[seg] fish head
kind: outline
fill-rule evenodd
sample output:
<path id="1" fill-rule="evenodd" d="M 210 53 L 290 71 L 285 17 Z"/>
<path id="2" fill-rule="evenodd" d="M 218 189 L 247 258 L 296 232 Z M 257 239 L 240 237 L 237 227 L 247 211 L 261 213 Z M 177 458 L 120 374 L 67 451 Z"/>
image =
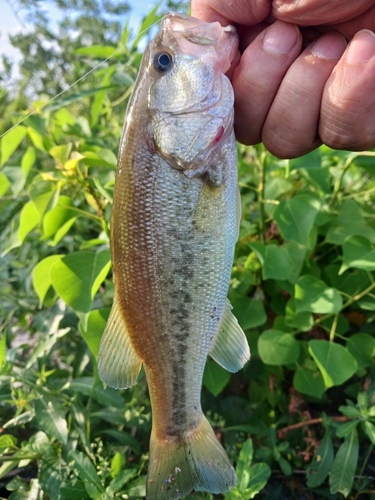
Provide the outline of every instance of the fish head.
<path id="1" fill-rule="evenodd" d="M 156 151 L 173 167 L 183 171 L 190 177 L 201 174 L 203 167 L 232 133 L 233 127 L 233 109 L 234 97 L 231 83 L 224 73 L 228 70 L 237 52 L 238 38 L 234 27 L 222 27 L 218 22 L 207 23 L 191 17 L 175 13 L 166 15 L 162 23 L 160 31 L 148 47 L 147 61 L 150 84 L 148 98 L 149 132 Z"/>

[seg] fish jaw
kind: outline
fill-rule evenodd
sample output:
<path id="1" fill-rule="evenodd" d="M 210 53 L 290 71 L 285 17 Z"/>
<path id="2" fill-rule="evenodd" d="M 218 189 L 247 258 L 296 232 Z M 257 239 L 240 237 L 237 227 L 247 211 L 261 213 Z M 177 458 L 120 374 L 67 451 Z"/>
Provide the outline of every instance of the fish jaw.
<path id="1" fill-rule="evenodd" d="M 217 151 L 233 130 L 233 110 L 234 98 L 232 86 L 224 73 L 229 67 L 237 51 L 238 38 L 234 27 L 222 28 L 219 23 L 205 23 L 196 19 L 177 14 L 168 14 L 163 22 L 160 33 L 150 48 L 149 74 L 152 79 L 148 99 L 148 109 L 150 120 L 148 134 L 158 154 L 173 167 L 185 171 L 189 177 L 202 175 L 202 164 L 215 163 Z M 161 54 L 166 54 L 172 59 L 166 74 L 161 74 L 153 67 L 155 58 Z"/>

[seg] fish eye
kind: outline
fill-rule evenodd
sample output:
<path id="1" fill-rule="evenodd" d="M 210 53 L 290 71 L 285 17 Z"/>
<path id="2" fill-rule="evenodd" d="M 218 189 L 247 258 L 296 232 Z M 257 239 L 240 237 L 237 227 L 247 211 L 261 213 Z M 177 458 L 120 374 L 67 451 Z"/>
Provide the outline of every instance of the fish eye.
<path id="1" fill-rule="evenodd" d="M 173 58 L 171 54 L 167 52 L 163 51 L 164 52 L 158 52 L 154 57 L 153 64 L 155 69 L 160 72 L 164 73 L 168 71 L 172 68 L 173 64 Z"/>

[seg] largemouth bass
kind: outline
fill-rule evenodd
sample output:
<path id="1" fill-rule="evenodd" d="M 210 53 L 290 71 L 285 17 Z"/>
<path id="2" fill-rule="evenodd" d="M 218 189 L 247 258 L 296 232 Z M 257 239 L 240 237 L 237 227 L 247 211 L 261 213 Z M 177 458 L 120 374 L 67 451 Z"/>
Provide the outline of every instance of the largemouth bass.
<path id="1" fill-rule="evenodd" d="M 234 372 L 242 367 L 250 355 L 246 338 L 231 310 L 227 295 L 239 222 L 239 207 L 236 148 L 233 130 L 233 90 L 225 74 L 237 50 L 237 37 L 234 27 L 222 28 L 219 23 L 206 23 L 184 15 L 168 14 L 162 22 L 160 31 L 146 49 L 126 115 L 117 168 L 111 226 L 111 245 L 115 290 L 114 302 L 101 343 L 99 357 L 99 374 L 104 382 L 113 388 L 126 388 L 134 385 L 143 363 L 148 384 L 152 408 L 152 428 L 146 498 L 153 500 L 182 498 L 194 489 L 216 493 L 227 491 L 236 484 L 236 474 L 223 448 L 202 412 L 200 398 L 203 371 L 208 353 L 227 370 Z"/>

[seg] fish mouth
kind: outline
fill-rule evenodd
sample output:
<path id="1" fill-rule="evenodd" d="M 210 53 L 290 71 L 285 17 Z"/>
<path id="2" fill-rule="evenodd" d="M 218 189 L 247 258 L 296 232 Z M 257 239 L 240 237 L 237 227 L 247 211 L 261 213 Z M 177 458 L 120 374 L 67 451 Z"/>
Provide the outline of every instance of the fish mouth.
<path id="1" fill-rule="evenodd" d="M 208 23 L 190 16 L 178 13 L 170 12 L 164 17 L 161 26 L 161 31 L 172 33 L 176 37 L 182 37 L 192 43 L 197 45 L 214 47 L 218 55 L 218 63 L 220 70 L 224 73 L 229 70 L 230 66 L 236 55 L 238 48 L 238 37 L 236 28 L 231 25 L 224 27 L 218 22 Z"/>

